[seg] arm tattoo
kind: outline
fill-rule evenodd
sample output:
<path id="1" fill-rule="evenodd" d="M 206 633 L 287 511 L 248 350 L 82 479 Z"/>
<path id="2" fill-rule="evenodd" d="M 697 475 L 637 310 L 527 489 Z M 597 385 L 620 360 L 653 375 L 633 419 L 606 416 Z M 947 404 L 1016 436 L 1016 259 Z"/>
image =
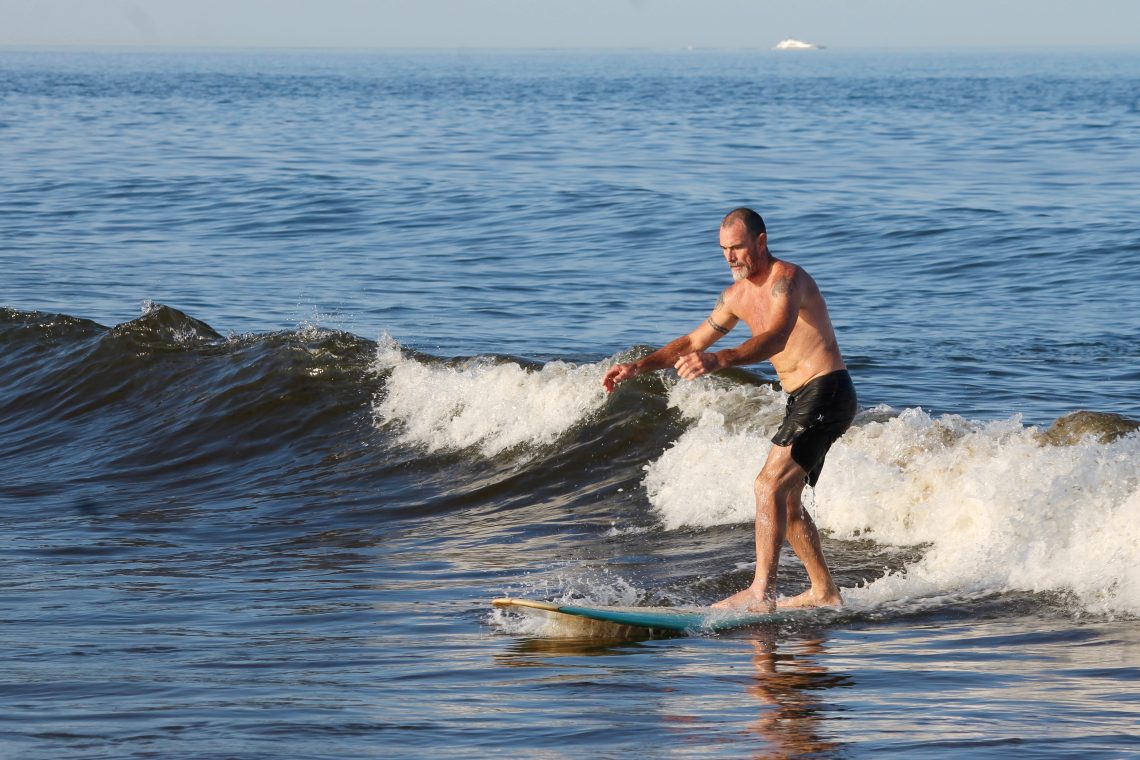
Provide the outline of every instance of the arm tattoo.
<path id="1" fill-rule="evenodd" d="M 727 334 L 730 330 L 714 321 L 711 316 L 707 320 L 707 322 L 713 329 L 722 334 Z"/>
<path id="2" fill-rule="evenodd" d="M 712 328 L 723 335 L 728 333 L 730 328 L 727 328 L 721 325 L 713 319 L 712 315 L 710 315 L 707 322 Z M 713 314 L 725 306 L 725 300 L 723 292 L 719 296 L 713 310 Z"/>
<path id="3" fill-rule="evenodd" d="M 775 296 L 786 295 L 795 289 L 794 280 L 792 276 L 785 276 L 779 280 L 774 284 L 771 293 Z"/>

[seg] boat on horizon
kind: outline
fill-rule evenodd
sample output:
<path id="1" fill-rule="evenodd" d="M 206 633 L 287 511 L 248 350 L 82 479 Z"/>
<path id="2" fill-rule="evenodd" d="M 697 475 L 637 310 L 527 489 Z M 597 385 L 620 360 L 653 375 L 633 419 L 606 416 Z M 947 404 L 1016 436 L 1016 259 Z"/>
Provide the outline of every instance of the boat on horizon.
<path id="1" fill-rule="evenodd" d="M 787 38 L 782 40 L 775 46 L 774 50 L 816 50 L 823 49 L 823 46 L 798 40 L 791 38 Z"/>

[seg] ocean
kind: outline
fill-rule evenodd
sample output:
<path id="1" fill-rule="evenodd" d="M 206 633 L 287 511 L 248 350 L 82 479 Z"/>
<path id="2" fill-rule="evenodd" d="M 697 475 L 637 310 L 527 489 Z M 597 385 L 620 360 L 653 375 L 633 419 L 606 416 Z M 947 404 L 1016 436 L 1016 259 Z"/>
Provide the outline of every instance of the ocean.
<path id="1" fill-rule="evenodd" d="M 0 758 L 565 757 L 1126 757 L 1140 753 L 1140 58 L 1136 53 L 902 53 L 718 51 L 327 52 L 323 51 L 1 50 L 0 63 Z M 721 216 L 741 204 L 765 215 L 772 253 L 803 266 L 821 286 L 862 408 L 806 498 L 846 604 L 839 613 L 712 635 L 610 639 L 574 635 L 552 618 L 491 609 L 496 596 L 639 605 L 704 605 L 746 586 L 753 570 L 751 489 L 786 400 L 766 363 L 688 382 L 667 371 L 602 391 L 603 372 L 699 325 L 730 278 L 716 241 Z M 778 592 L 803 590 L 804 570 L 786 549 Z"/>

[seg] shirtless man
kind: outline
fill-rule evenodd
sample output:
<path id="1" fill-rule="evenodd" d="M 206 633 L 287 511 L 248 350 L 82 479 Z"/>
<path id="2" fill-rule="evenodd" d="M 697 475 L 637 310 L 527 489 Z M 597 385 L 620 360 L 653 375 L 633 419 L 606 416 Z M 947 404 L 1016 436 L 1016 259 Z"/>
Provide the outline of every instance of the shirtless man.
<path id="1" fill-rule="evenodd" d="M 849 427 L 857 408 L 856 394 L 838 347 L 824 299 L 813 279 L 798 266 L 775 258 L 769 253 L 764 222 L 754 210 L 739 207 L 725 216 L 720 229 L 720 245 L 735 282 L 724 290 L 707 320 L 686 336 L 679 337 L 641 360 L 612 366 L 602 381 L 607 391 L 612 392 L 616 384 L 647 372 L 673 367 L 687 381 L 727 367 L 770 360 L 788 397 L 785 419 L 772 440 L 773 445 L 754 485 L 756 504 L 755 537 L 757 565 L 752 586 L 712 606 L 771 611 L 776 605 L 775 586 L 780 550 L 786 538 L 806 568 L 812 586 L 805 593 L 779 602 L 779 606 L 794 607 L 840 605 L 842 601 L 823 556 L 816 526 L 800 501 L 804 484 L 816 485 L 829 446 Z M 710 353 L 705 351 L 741 321 L 747 325 L 753 336 L 735 348 Z"/>

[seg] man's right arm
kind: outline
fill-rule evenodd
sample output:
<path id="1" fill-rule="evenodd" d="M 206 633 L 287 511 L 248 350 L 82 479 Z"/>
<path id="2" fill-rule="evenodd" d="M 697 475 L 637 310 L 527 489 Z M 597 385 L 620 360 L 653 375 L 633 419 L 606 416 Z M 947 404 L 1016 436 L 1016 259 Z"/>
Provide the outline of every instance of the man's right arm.
<path id="1" fill-rule="evenodd" d="M 603 384 L 607 391 L 612 392 L 618 383 L 645 373 L 674 367 L 679 358 L 688 354 L 705 350 L 733 328 L 739 320 L 727 307 L 722 293 L 708 319 L 690 333 L 674 340 L 640 360 L 631 363 L 614 365 L 606 374 L 603 380 Z"/>

